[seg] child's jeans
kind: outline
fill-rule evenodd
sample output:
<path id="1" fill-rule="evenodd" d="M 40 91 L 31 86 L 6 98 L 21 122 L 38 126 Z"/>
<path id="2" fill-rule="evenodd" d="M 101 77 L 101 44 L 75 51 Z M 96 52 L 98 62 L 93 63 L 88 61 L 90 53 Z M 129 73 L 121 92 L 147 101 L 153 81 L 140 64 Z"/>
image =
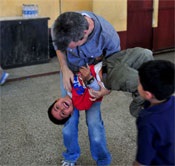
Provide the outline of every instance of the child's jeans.
<path id="1" fill-rule="evenodd" d="M 86 117 L 86 121 L 88 128 L 88 133 L 89 137 L 91 154 L 94 160 L 96 161 L 97 165 L 109 165 L 111 162 L 111 156 L 108 150 L 106 142 L 106 138 L 105 131 L 102 118 L 101 117 L 101 113 L 100 108 L 101 102 L 95 102 L 89 110 L 85 111 Z M 66 152 L 63 152 L 63 156 L 65 161 L 73 162 L 75 163 L 79 157 L 80 155 L 80 149 L 78 141 L 78 131 L 79 115 L 79 111 L 75 108 L 74 111 L 71 117 L 66 123 L 62 131 L 63 132 L 63 136 L 64 144 L 66 148 Z M 62 78 L 62 74 L 60 74 L 60 84 L 62 97 L 66 95 L 66 92 L 63 87 Z"/>

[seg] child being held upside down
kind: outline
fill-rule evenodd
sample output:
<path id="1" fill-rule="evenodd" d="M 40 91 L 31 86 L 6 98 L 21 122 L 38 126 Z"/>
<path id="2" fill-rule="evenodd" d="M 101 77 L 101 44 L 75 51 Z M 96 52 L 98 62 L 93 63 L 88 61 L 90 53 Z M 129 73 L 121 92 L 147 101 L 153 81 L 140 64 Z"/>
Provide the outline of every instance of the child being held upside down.
<path id="1" fill-rule="evenodd" d="M 130 106 L 130 111 L 133 116 L 137 117 L 140 109 L 143 105 L 144 101 L 137 92 L 138 78 L 138 72 L 137 70 L 143 63 L 153 59 L 152 53 L 150 50 L 138 47 L 118 52 L 104 59 L 100 62 L 94 65 L 87 66 L 83 66 L 79 69 L 79 73 L 74 74 L 74 80 L 71 93 L 68 93 L 65 97 L 57 99 L 48 109 L 48 115 L 51 121 L 56 124 L 64 124 L 69 118 L 73 112 L 74 107 L 80 110 L 88 110 L 94 102 L 102 100 L 102 96 L 109 94 L 111 90 L 120 90 L 133 93 L 134 99 Z"/>

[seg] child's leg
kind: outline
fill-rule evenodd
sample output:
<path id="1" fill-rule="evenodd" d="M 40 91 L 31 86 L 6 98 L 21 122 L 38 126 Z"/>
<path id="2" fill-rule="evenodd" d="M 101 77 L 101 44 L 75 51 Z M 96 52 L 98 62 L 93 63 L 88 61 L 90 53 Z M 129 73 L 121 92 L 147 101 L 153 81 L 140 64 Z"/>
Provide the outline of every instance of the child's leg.
<path id="1" fill-rule="evenodd" d="M 107 88 L 113 90 L 120 90 L 130 92 L 135 92 L 137 89 L 138 76 L 137 69 L 145 62 L 151 60 L 153 60 L 152 51 L 150 51 L 150 50 L 138 47 L 134 48 L 133 48 L 121 51 L 112 55 L 106 59 L 105 58 L 104 63 L 107 67 L 107 72 L 105 80 L 103 80 Z"/>
<path id="2" fill-rule="evenodd" d="M 105 60 L 105 64 L 107 65 L 107 72 L 106 79 L 104 82 L 106 87 L 112 90 L 120 90 L 129 92 L 133 93 L 133 100 L 130 107 L 130 111 L 133 116 L 137 116 L 138 113 L 144 102 L 144 101 L 139 95 L 137 92 L 138 80 L 138 73 L 137 69 L 145 62 L 151 60 L 153 60 L 152 51 L 151 51 L 147 49 L 136 47 L 137 48 L 133 48 L 121 51 L 110 56 L 110 57 Z"/>
<path id="3" fill-rule="evenodd" d="M 136 70 L 145 62 L 149 61 L 154 59 L 152 53 L 152 51 L 150 50 L 138 47 L 131 49 L 127 49 L 125 54 L 122 60 L 122 64 L 125 66 L 126 63 L 128 65 L 128 69 L 130 67 Z M 133 117 L 138 117 L 138 115 L 143 106 L 145 100 L 140 96 L 137 90 L 138 81 L 138 77 L 137 80 L 137 82 L 135 82 L 136 76 L 134 78 L 133 73 L 131 69 L 130 72 L 131 73 L 123 72 L 127 74 L 126 76 L 125 74 L 126 78 L 130 78 L 131 82 L 133 79 L 133 83 L 134 85 L 129 87 L 131 92 L 133 92 L 132 94 L 133 100 L 130 105 L 129 108 L 131 115 L 135 116 Z M 135 91 L 131 91 L 134 90 L 135 88 Z"/>
<path id="4" fill-rule="evenodd" d="M 124 54 L 122 59 L 121 62 L 122 64 L 126 64 L 130 67 L 136 69 L 137 69 L 145 62 L 150 61 L 148 60 L 153 60 L 154 58 L 153 59 L 153 54 L 151 50 L 146 49 L 138 47 L 134 47 L 136 48 L 132 48 L 125 50 L 124 49 Z"/>
<path id="5" fill-rule="evenodd" d="M 107 72 L 105 81 L 104 79 L 103 81 L 104 83 L 106 88 L 113 90 L 119 90 L 129 92 L 135 92 L 137 90 L 138 80 L 138 74 L 137 70 L 134 69 L 125 64 L 125 65 L 120 63 L 118 64 L 116 63 L 115 67 L 109 72 Z"/>

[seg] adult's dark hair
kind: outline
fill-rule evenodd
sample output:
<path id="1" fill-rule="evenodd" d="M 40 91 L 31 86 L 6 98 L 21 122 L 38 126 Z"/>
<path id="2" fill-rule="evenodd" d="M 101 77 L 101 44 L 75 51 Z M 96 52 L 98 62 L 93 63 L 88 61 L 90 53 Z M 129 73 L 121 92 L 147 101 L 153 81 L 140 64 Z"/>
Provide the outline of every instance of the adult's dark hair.
<path id="1" fill-rule="evenodd" d="M 51 121 L 55 124 L 58 125 L 62 125 L 66 123 L 67 121 L 71 116 L 68 117 L 64 119 L 60 120 L 56 119 L 52 114 L 51 112 L 53 107 L 57 100 L 55 101 L 54 102 L 54 103 L 50 105 L 50 107 L 48 109 L 48 116 Z"/>
<path id="2" fill-rule="evenodd" d="M 53 31 L 55 38 L 53 42 L 55 43 L 59 50 L 64 51 L 66 50 L 70 42 L 72 41 L 76 42 L 80 40 L 84 37 L 84 30 L 87 30 L 89 26 L 88 22 L 87 21 L 84 17 L 84 16 L 79 13 L 75 12 L 66 12 L 64 13 L 63 13 L 56 19 L 54 24 Z"/>
<path id="3" fill-rule="evenodd" d="M 155 96 L 158 100 L 162 100 L 166 99 L 172 95 L 174 93 L 175 89 L 175 64 L 169 61 L 165 60 L 153 60 L 142 64 L 140 68 L 138 70 L 139 74 L 139 78 L 144 90 L 148 91 L 154 94 Z"/>

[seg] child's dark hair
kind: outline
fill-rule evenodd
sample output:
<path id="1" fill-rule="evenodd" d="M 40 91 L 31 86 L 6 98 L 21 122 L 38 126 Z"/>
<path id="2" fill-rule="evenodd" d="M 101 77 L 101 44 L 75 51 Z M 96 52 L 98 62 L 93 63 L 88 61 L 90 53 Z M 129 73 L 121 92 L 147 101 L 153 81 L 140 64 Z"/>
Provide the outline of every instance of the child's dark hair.
<path id="1" fill-rule="evenodd" d="M 174 79 L 175 73 L 175 64 L 169 61 L 165 60 L 153 60 L 142 64 L 140 68 L 138 69 L 140 82 L 142 85 L 143 89 L 150 92 L 154 94 L 154 95 L 158 100 L 162 100 L 166 99 L 172 95 L 174 93 L 175 89 L 175 77 Z"/>
<path id="2" fill-rule="evenodd" d="M 57 100 L 53 102 L 48 109 L 48 115 L 49 119 L 55 124 L 58 125 L 62 125 L 66 123 L 71 116 L 68 117 L 64 119 L 60 120 L 56 119 L 52 114 L 51 112 L 54 105 L 57 101 Z"/>

